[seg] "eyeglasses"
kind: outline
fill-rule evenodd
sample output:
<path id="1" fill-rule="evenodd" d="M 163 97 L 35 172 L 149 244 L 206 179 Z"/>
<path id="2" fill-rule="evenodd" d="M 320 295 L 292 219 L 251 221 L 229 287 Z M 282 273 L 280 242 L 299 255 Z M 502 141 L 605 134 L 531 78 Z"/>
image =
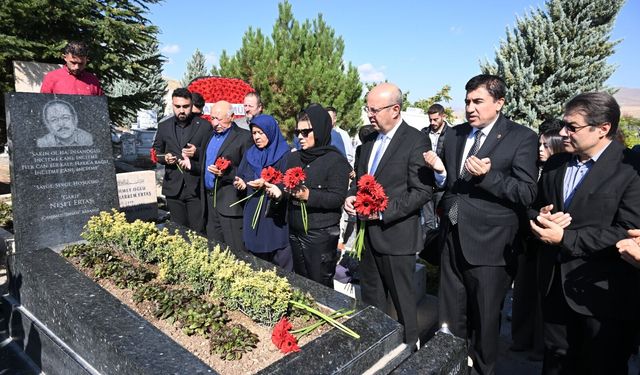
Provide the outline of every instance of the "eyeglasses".
<path id="1" fill-rule="evenodd" d="M 390 108 L 396 105 L 397 104 L 391 104 L 381 108 L 375 108 L 364 106 L 363 109 L 366 112 L 370 114 L 376 115 L 380 112 L 385 109 Z"/>
<path id="2" fill-rule="evenodd" d="M 313 129 L 311 128 L 308 128 L 304 129 L 296 129 L 294 130 L 294 134 L 297 138 L 301 133 L 303 137 L 307 138 L 312 131 L 313 133 Z"/>
<path id="3" fill-rule="evenodd" d="M 563 127 L 569 132 L 573 133 L 577 133 L 578 132 L 584 128 L 592 126 L 592 125 L 577 126 L 567 123 L 565 123 Z"/>

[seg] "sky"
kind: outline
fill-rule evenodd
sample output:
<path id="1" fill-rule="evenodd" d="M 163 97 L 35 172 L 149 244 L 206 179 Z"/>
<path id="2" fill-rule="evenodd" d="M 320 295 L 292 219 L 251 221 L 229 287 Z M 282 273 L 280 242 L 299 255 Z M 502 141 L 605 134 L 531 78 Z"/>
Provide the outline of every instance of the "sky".
<path id="1" fill-rule="evenodd" d="M 480 72 L 480 61 L 493 60 L 501 39 L 505 38 L 507 28 L 512 28 L 518 16 L 525 16 L 533 9 L 545 5 L 543 0 L 450 0 L 446 1 L 420 0 L 371 1 L 353 0 L 290 0 L 295 20 L 315 19 L 320 12 L 326 23 L 335 30 L 335 35 L 343 37 L 345 47 L 343 60 L 358 68 L 362 82 L 382 81 L 386 79 L 398 85 L 404 92 L 408 91 L 410 102 L 432 96 L 445 85 L 451 85 L 453 100 L 449 105 L 458 108 L 463 106 L 465 82 Z M 187 63 L 197 47 L 207 58 L 207 68 L 217 64 L 222 50 L 232 55 L 241 47 L 242 37 L 249 27 L 261 29 L 265 35 L 270 35 L 278 13 L 278 0 L 215 1 L 199 0 L 165 0 L 161 4 L 151 5 L 147 18 L 161 29 L 159 39 L 162 53 L 167 59 L 163 73 L 166 77 L 181 80 Z M 621 40 L 616 49 L 616 53 L 607 60 L 618 67 L 607 83 L 614 87 L 640 88 L 640 0 L 627 0 L 617 18 L 612 34 L 614 40 Z"/>

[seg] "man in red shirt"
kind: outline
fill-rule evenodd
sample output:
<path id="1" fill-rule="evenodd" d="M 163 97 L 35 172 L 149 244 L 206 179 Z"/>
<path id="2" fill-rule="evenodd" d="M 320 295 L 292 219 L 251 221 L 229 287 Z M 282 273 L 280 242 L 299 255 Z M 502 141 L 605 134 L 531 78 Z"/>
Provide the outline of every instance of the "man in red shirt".
<path id="1" fill-rule="evenodd" d="M 104 93 L 96 76 L 90 73 L 85 71 L 87 61 L 88 49 L 85 43 L 76 41 L 70 41 L 64 49 L 64 56 L 65 66 L 50 72 L 44 78 L 40 93 L 102 96 Z"/>

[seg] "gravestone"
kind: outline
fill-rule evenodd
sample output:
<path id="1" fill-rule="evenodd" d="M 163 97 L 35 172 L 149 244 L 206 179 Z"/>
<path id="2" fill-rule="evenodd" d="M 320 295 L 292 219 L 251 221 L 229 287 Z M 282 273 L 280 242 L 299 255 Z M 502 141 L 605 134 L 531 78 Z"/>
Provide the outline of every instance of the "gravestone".
<path id="1" fill-rule="evenodd" d="M 116 182 L 106 98 L 94 96 L 64 95 L 26 93 L 6 93 L 5 98 L 9 146 L 10 166 L 16 250 L 51 247 L 80 240 L 80 234 L 89 217 L 118 206 Z"/>
<path id="2" fill-rule="evenodd" d="M 154 220 L 158 218 L 157 199 L 157 191 L 154 171 L 137 171 L 135 172 L 118 173 L 117 176 L 118 191 L 120 207 L 125 214 L 128 220 L 132 221 L 137 219 L 144 220 Z"/>

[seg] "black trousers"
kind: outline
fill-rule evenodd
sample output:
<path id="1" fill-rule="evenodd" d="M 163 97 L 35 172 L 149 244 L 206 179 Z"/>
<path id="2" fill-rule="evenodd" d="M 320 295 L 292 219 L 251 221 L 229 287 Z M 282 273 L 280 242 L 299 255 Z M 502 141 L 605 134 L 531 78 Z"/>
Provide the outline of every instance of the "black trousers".
<path id="1" fill-rule="evenodd" d="M 532 238 L 526 245 L 527 247 L 525 252 L 518 255 L 518 267 L 514 282 L 511 330 L 513 342 L 513 348 L 516 350 L 529 350 L 540 357 L 544 352 L 543 330 L 542 311 L 537 281 L 537 262 L 536 255 L 537 245 Z"/>
<path id="2" fill-rule="evenodd" d="M 340 231 L 338 225 L 334 225 L 326 228 L 314 229 L 309 229 L 307 234 L 290 229 L 289 239 L 292 251 L 294 271 L 298 274 L 333 289 L 333 279 L 335 272 L 338 256 L 337 245 Z"/>
<path id="3" fill-rule="evenodd" d="M 544 329 L 545 353 L 542 373 L 546 375 L 555 374 L 595 374 L 628 375 L 628 360 L 637 347 L 637 336 L 640 323 L 640 318 L 631 321 L 600 317 L 586 316 L 573 311 L 567 303 L 560 284 L 559 266 L 557 267 L 549 294 L 542 298 Z"/>
<path id="4" fill-rule="evenodd" d="M 245 250 L 245 248 L 242 236 L 243 220 L 243 216 L 225 216 L 220 214 L 213 206 L 213 196 L 207 192 L 206 195 L 206 209 L 207 213 L 206 232 L 208 240 L 227 245 L 232 248 L 238 250 Z"/>
<path id="5" fill-rule="evenodd" d="M 287 271 L 292 272 L 293 270 L 293 265 L 290 245 L 288 245 L 283 248 L 279 249 L 269 252 L 255 253 L 257 252 L 251 252 L 254 256 L 278 266 Z"/>
<path id="6" fill-rule="evenodd" d="M 374 306 L 391 316 L 386 299 L 390 296 L 397 313 L 398 320 L 405 328 L 404 342 L 410 346 L 414 345 L 418 339 L 417 316 L 415 291 L 413 287 L 413 280 L 415 271 L 416 259 L 415 254 L 403 255 L 390 255 L 378 253 L 371 242 L 369 236 L 365 235 L 365 244 L 361 263 L 359 269 L 361 276 L 361 290 L 363 302 Z"/>
<path id="7" fill-rule="evenodd" d="M 511 277 L 506 266 L 474 266 L 467 263 L 461 249 L 457 225 L 451 225 L 449 221 L 445 224 L 446 235 L 445 244 L 441 257 L 439 295 L 439 316 L 440 324 L 447 323 L 453 335 L 469 340 L 469 355 L 473 361 L 472 374 L 495 374 L 496 361 L 498 356 L 498 343 L 502 303 L 511 284 Z"/>
<path id="8" fill-rule="evenodd" d="M 189 228 L 197 232 L 202 233 L 203 231 L 202 213 L 200 195 L 198 190 L 196 188 L 196 192 L 187 192 L 184 183 L 179 194 L 175 196 L 168 196 L 166 197 L 168 209 L 169 209 L 171 221 Z"/>

